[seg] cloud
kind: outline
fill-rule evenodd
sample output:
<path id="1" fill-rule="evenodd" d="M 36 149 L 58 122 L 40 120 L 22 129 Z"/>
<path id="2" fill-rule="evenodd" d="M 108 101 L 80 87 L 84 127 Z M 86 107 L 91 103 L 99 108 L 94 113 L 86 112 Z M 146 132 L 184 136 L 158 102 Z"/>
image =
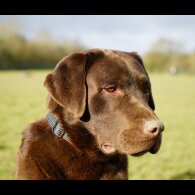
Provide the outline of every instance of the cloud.
<path id="1" fill-rule="evenodd" d="M 155 41 L 160 38 L 167 38 L 179 42 L 184 43 L 186 49 L 191 50 L 195 48 L 195 16 L 174 16 L 164 15 L 166 16 L 152 15 L 147 16 L 141 15 L 132 16 L 122 15 L 123 16 L 86 15 L 82 16 L 78 15 L 63 16 L 59 15 L 51 16 L 37 16 L 39 15 L 27 16 L 24 15 L 20 16 L 0 16 L 0 22 L 8 20 L 18 20 L 23 23 L 23 33 L 29 38 L 34 38 L 42 30 L 47 30 L 51 34 L 53 38 L 59 40 L 68 39 L 77 40 L 91 48 L 97 47 L 127 50 L 135 50 L 143 54 L 151 45 Z"/>

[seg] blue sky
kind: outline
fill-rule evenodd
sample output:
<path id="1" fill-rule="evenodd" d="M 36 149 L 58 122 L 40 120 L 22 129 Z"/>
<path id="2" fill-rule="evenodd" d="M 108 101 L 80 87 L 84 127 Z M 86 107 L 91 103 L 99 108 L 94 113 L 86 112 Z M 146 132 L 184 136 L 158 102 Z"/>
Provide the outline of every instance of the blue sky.
<path id="1" fill-rule="evenodd" d="M 148 16 L 140 15 L 117 15 L 113 16 L 101 15 L 50 15 L 38 16 L 40 15 L 16 15 L 18 16 L 0 15 L 0 24 L 7 22 L 16 23 L 21 23 L 21 31 L 27 38 L 32 39 L 36 37 L 41 31 L 47 31 L 53 39 L 61 41 L 68 39 L 73 40 L 77 40 L 81 43 L 90 48 L 100 48 L 115 49 L 129 51 L 136 51 L 141 54 L 142 54 L 148 50 L 154 42 L 160 38 L 166 38 L 183 44 L 183 49 L 187 51 L 195 51 L 195 16 L 184 16 L 180 15 L 175 16 L 163 15 L 146 15 Z"/>

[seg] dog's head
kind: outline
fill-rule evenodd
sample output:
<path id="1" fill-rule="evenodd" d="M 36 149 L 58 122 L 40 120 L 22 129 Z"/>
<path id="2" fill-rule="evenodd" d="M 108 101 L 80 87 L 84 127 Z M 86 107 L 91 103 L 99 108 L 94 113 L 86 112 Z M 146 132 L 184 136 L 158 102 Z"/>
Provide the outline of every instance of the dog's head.
<path id="1" fill-rule="evenodd" d="M 57 65 L 53 72 L 46 77 L 45 84 L 52 98 L 62 107 L 64 111 L 70 113 L 74 119 L 81 122 L 95 137 L 99 148 L 106 154 L 111 154 L 116 151 L 127 154 L 141 154 L 147 151 L 155 153 L 159 150 L 161 142 L 161 134 L 164 129 L 164 125 L 157 117 L 154 112 L 155 107 L 152 95 L 150 81 L 141 58 L 134 52 L 123 52 L 119 51 L 94 49 L 79 53 L 75 53 L 62 59 Z"/>

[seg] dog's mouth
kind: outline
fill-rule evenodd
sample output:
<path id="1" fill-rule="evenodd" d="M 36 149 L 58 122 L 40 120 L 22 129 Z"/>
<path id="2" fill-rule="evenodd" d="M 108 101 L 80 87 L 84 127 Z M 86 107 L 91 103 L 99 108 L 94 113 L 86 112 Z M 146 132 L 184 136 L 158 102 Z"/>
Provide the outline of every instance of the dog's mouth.
<path id="1" fill-rule="evenodd" d="M 153 146 L 150 146 L 144 149 L 137 151 L 139 152 L 131 153 L 132 156 L 140 156 L 148 152 L 152 153 L 150 154 L 155 154 L 159 151 L 161 144 L 162 139 L 162 135 L 160 134 L 158 138 L 155 140 L 154 144 L 151 145 Z M 101 150 L 106 154 L 108 154 L 106 155 L 112 154 L 116 152 L 116 148 L 109 143 L 104 143 L 101 146 Z"/>
<path id="2" fill-rule="evenodd" d="M 162 135 L 160 135 L 154 144 L 149 150 L 150 153 L 155 154 L 159 151 L 161 145 L 162 139 Z"/>
<path id="3" fill-rule="evenodd" d="M 146 153 L 146 152 L 150 152 L 152 154 L 156 154 L 159 150 L 161 145 L 162 139 L 162 135 L 160 135 L 152 146 L 147 149 L 141 151 L 130 155 L 135 156 L 137 156 L 135 157 L 140 156 Z"/>

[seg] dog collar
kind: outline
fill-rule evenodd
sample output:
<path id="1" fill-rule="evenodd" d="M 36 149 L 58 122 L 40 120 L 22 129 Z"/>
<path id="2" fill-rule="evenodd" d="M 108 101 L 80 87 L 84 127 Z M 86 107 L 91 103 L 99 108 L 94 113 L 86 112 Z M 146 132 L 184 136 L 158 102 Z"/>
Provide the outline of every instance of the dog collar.
<path id="1" fill-rule="evenodd" d="M 52 113 L 48 113 L 46 117 L 48 121 L 48 122 L 52 128 L 53 133 L 57 136 L 62 138 L 67 141 L 70 142 L 70 139 L 66 131 L 63 130 L 60 125 L 56 119 L 53 115 Z"/>
<path id="2" fill-rule="evenodd" d="M 79 152 L 81 153 L 81 150 L 77 147 L 76 146 L 72 141 L 69 136 L 67 132 L 63 129 L 61 127 L 56 118 L 54 117 L 52 113 L 48 113 L 46 117 L 48 121 L 48 122 L 52 128 L 53 133 L 57 136 L 63 138 L 65 140 L 73 147 Z"/>

